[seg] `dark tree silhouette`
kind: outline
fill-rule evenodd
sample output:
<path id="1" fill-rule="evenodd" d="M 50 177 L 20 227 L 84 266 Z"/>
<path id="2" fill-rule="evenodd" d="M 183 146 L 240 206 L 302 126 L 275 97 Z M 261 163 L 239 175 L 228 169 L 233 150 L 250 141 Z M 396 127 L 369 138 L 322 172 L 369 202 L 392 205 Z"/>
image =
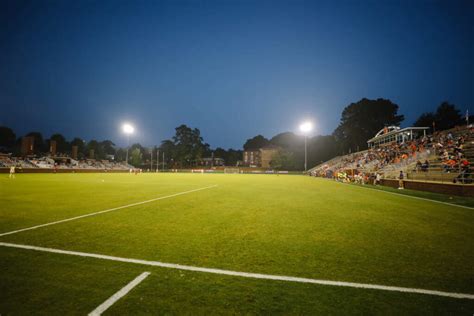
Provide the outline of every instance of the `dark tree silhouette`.
<path id="1" fill-rule="evenodd" d="M 338 155 L 339 148 L 335 138 L 333 135 L 326 135 L 324 136 L 316 136 L 310 139 L 308 143 L 308 165 L 313 166 L 317 165 L 325 161 L 329 160 Z"/>
<path id="2" fill-rule="evenodd" d="M 86 144 L 84 140 L 80 138 L 76 137 L 71 141 L 71 149 L 73 145 L 78 147 L 78 155 L 82 157 L 85 153 L 85 146 Z"/>
<path id="3" fill-rule="evenodd" d="M 350 150 L 354 151 L 358 149 L 361 150 L 367 148 L 367 140 L 374 136 L 379 130 L 388 125 L 399 125 L 404 119 L 404 115 L 398 115 L 398 105 L 393 103 L 389 100 L 383 99 L 371 100 L 364 98 L 359 101 L 348 105 L 343 111 L 339 125 L 333 134 L 341 147 L 342 151 L 346 152 Z"/>
<path id="4" fill-rule="evenodd" d="M 173 136 L 171 140 L 167 140 L 163 141 L 160 147 L 161 151 L 165 152 L 165 159 L 167 163 L 177 167 L 182 167 L 194 165 L 200 159 L 210 155 L 210 148 L 209 144 L 203 142 L 203 138 L 201 137 L 200 130 L 196 128 L 193 129 L 183 124 L 175 129 L 175 136 Z"/>
<path id="5" fill-rule="evenodd" d="M 261 135 L 257 135 L 257 136 L 247 140 L 243 146 L 244 150 L 257 149 L 259 149 L 269 144 L 270 143 L 268 139 Z"/>
<path id="6" fill-rule="evenodd" d="M 287 151 L 283 149 L 280 149 L 272 158 L 270 165 L 273 169 L 280 170 L 294 170 L 298 168 L 298 164 L 295 161 L 294 154 L 291 152 Z"/>
<path id="7" fill-rule="evenodd" d="M 8 127 L 4 126 L 0 126 L 0 146 L 8 148 L 10 148 L 15 145 L 16 136 L 12 129 Z"/>
<path id="8" fill-rule="evenodd" d="M 46 143 L 43 138 L 42 134 L 39 132 L 30 132 L 24 136 L 33 137 L 34 139 L 34 152 L 37 153 L 41 153 L 46 152 L 50 149 L 46 146 Z"/>
<path id="9" fill-rule="evenodd" d="M 56 141 L 56 147 L 58 152 L 64 153 L 70 150 L 70 145 L 66 140 L 64 136 L 58 133 L 57 134 L 53 134 L 50 138 L 50 142 L 52 140 Z"/>
<path id="10" fill-rule="evenodd" d="M 420 115 L 420 117 L 415 121 L 413 125 L 417 127 L 428 127 L 432 128 L 433 124 L 436 120 L 436 118 L 434 114 L 430 112 L 428 112 Z"/>
<path id="11" fill-rule="evenodd" d="M 443 130 L 453 128 L 453 127 L 462 123 L 462 118 L 460 112 L 455 105 L 445 101 L 445 102 L 441 103 L 437 109 L 435 114 L 436 120 L 436 130 Z"/>
<path id="12" fill-rule="evenodd" d="M 455 105 L 445 101 L 438 106 L 435 113 L 430 112 L 424 113 L 418 118 L 414 124 L 414 126 L 418 126 L 433 127 L 433 121 L 435 124 L 435 130 L 444 130 L 452 128 L 457 125 L 464 124 L 465 120 L 462 116 L 460 112 Z"/>
<path id="13" fill-rule="evenodd" d="M 100 145 L 104 154 L 109 155 L 115 155 L 116 152 L 115 145 L 111 140 L 105 140 L 100 142 Z"/>

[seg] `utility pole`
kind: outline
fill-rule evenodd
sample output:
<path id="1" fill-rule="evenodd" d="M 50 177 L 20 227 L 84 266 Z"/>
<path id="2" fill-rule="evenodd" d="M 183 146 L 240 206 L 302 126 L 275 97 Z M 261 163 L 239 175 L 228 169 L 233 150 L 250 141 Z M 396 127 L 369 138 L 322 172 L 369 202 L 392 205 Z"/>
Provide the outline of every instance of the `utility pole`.
<path id="1" fill-rule="evenodd" d="M 163 157 L 162 162 L 163 166 L 162 167 L 162 171 L 164 172 L 165 158 L 165 152 L 163 152 Z"/>
<path id="2" fill-rule="evenodd" d="M 307 137 L 306 134 L 304 139 L 305 141 L 305 156 L 304 167 L 305 173 L 307 170 Z"/>
<path id="3" fill-rule="evenodd" d="M 150 172 L 152 171 L 153 165 L 153 148 L 152 146 L 150 153 L 151 157 L 150 164 Z"/>
<path id="4" fill-rule="evenodd" d="M 157 159 L 156 172 L 159 172 L 159 150 L 157 150 Z"/>

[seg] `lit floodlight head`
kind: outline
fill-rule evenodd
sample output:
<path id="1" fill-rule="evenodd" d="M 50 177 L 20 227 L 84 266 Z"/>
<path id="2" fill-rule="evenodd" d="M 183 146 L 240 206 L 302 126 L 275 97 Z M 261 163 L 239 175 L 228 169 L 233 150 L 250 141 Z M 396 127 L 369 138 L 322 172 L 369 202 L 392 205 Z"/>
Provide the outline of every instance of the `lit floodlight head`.
<path id="1" fill-rule="evenodd" d="M 124 125 L 123 123 L 122 129 L 125 134 L 132 134 L 134 132 L 134 128 L 131 124 L 127 123 L 125 123 Z"/>
<path id="2" fill-rule="evenodd" d="M 306 134 L 310 132 L 313 128 L 313 124 L 312 123 L 308 121 L 309 122 L 305 122 L 300 125 L 300 131 Z"/>

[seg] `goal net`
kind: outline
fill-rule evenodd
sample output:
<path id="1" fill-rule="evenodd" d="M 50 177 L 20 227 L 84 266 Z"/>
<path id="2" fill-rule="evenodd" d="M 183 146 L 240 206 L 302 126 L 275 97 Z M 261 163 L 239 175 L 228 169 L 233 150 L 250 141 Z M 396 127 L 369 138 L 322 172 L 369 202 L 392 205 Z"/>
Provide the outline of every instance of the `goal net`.
<path id="1" fill-rule="evenodd" d="M 233 174 L 237 173 L 236 174 L 240 173 L 240 169 L 238 168 L 224 168 L 224 173 L 235 173 Z"/>

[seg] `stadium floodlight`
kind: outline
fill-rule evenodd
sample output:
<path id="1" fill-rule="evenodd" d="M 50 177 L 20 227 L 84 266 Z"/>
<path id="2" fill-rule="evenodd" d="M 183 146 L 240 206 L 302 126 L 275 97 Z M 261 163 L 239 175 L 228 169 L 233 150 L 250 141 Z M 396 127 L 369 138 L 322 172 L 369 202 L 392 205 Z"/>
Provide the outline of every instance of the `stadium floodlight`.
<path id="1" fill-rule="evenodd" d="M 309 121 L 302 123 L 300 126 L 300 131 L 305 134 L 309 133 L 313 128 L 313 124 L 310 122 Z"/>
<path id="2" fill-rule="evenodd" d="M 122 130 L 127 136 L 127 141 L 126 158 L 126 162 L 128 165 L 128 159 L 129 141 L 130 135 L 133 134 L 134 130 L 134 128 L 131 124 L 127 123 L 124 123 L 122 126 Z"/>
<path id="3" fill-rule="evenodd" d="M 308 121 L 306 121 L 300 125 L 300 131 L 304 134 L 305 140 L 305 156 L 304 167 L 305 173 L 307 170 L 307 137 L 309 133 L 313 128 L 313 126 L 312 122 Z"/>
<path id="4" fill-rule="evenodd" d="M 128 135 L 132 134 L 134 132 L 134 128 L 131 124 L 127 123 L 124 123 L 122 127 L 123 132 Z"/>

